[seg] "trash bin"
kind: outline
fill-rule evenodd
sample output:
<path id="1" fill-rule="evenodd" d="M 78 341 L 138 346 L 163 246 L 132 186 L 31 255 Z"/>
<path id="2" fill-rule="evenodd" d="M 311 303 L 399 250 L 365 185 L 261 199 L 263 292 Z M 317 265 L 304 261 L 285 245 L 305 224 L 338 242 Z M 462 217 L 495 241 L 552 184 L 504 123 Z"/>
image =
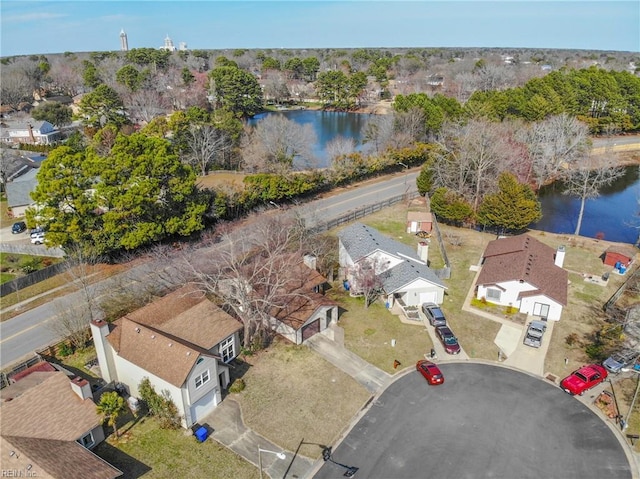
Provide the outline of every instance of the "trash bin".
<path id="1" fill-rule="evenodd" d="M 195 434 L 196 438 L 199 442 L 203 442 L 207 439 L 208 433 L 207 428 L 203 426 L 199 428 L 195 431 Z"/>

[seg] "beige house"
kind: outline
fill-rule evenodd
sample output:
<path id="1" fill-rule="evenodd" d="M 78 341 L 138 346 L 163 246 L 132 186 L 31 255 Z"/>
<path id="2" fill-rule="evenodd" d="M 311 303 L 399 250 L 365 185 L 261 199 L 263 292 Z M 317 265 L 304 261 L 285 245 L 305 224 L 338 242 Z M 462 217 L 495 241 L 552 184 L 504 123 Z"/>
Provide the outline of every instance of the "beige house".
<path id="1" fill-rule="evenodd" d="M 65 373 L 52 369 L 44 370 L 40 369 L 29 373 L 1 391 L 0 416 L 0 467 L 5 477 L 30 477 L 66 479 L 72 477 L 84 477 L 98 479 L 108 479 L 120 477 L 123 473 L 93 453 L 89 450 L 104 440 L 102 419 L 97 413 L 90 386 L 86 380 L 79 378 L 69 379 Z M 6 472 L 14 476 L 5 476 Z"/>
<path id="2" fill-rule="evenodd" d="M 145 377 L 149 379 L 156 392 L 168 391 L 182 418 L 183 427 L 188 427 L 200 421 L 222 401 L 222 389 L 228 387 L 230 380 L 228 363 L 239 353 L 242 324 L 210 301 L 193 285 L 187 285 L 158 300 L 110 324 L 103 321 L 92 321 L 91 328 L 102 377 L 108 382 L 115 382 L 123 385 L 131 396 L 138 396 L 138 386 Z"/>

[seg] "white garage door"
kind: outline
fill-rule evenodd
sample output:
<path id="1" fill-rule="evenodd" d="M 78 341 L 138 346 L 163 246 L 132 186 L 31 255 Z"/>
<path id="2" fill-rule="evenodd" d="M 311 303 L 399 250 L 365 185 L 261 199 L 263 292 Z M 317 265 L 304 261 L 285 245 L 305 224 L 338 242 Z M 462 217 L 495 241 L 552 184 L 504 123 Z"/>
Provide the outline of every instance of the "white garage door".
<path id="1" fill-rule="evenodd" d="M 430 302 L 437 303 L 437 294 L 434 290 L 430 292 L 422 292 L 419 297 L 420 299 L 420 304 Z"/>
<path id="2" fill-rule="evenodd" d="M 191 412 L 192 420 L 194 423 L 201 420 L 215 408 L 216 404 L 216 397 L 215 390 L 212 390 L 200 399 L 194 403 L 191 407 Z"/>

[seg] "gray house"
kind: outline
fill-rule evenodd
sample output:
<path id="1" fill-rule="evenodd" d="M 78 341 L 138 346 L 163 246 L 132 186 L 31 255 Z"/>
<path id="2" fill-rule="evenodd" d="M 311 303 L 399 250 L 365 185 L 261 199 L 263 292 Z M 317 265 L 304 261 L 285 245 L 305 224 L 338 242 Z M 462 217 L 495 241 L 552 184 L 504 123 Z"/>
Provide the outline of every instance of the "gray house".
<path id="1" fill-rule="evenodd" d="M 11 209 L 13 217 L 23 217 L 28 207 L 34 204 L 30 194 L 36 187 L 38 183 L 36 176 L 39 169 L 32 168 L 25 173 L 11 181 L 6 183 L 5 187 L 7 196 L 8 206 Z"/>
<path id="2" fill-rule="evenodd" d="M 339 260 L 343 276 L 349 282 L 350 290 L 357 294 L 359 287 L 357 278 L 359 269 L 365 267 L 373 267 L 380 277 L 386 301 L 391 307 L 396 300 L 405 306 L 417 306 L 426 302 L 442 303 L 446 287 L 427 264 L 428 245 L 425 241 L 418 244 L 417 250 L 383 235 L 375 229 L 360 223 L 355 223 L 342 230 L 339 234 Z"/>

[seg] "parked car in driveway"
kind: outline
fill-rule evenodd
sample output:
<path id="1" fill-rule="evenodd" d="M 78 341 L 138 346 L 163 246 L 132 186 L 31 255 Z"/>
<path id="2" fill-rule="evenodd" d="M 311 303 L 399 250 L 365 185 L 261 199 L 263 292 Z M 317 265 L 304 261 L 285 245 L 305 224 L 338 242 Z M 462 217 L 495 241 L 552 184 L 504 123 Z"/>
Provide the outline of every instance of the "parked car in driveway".
<path id="1" fill-rule="evenodd" d="M 39 245 L 44 243 L 45 234 L 43 233 L 37 233 L 31 235 L 31 243 L 34 244 Z"/>
<path id="2" fill-rule="evenodd" d="M 541 346 L 544 333 L 546 330 L 546 324 L 542 321 L 535 320 L 530 322 L 526 332 L 525 337 L 523 343 L 528 346 L 538 348 Z"/>
<path id="3" fill-rule="evenodd" d="M 603 366 L 596 364 L 590 364 L 582 367 L 572 373 L 561 381 L 561 388 L 570 395 L 582 395 L 588 390 L 603 382 L 608 376 L 607 370 Z"/>
<path id="4" fill-rule="evenodd" d="M 451 354 L 459 354 L 461 350 L 460 346 L 457 339 L 450 328 L 447 326 L 439 326 L 434 329 L 439 339 L 443 345 L 446 353 Z"/>
<path id="5" fill-rule="evenodd" d="M 444 383 L 444 377 L 442 373 L 437 365 L 427 360 L 419 360 L 416 365 L 417 370 L 427 381 L 431 385 L 436 385 Z"/>
<path id="6" fill-rule="evenodd" d="M 21 233 L 27 229 L 26 223 L 23 221 L 18 221 L 20 222 L 15 222 L 12 226 L 12 234 L 17 234 Z"/>
<path id="7" fill-rule="evenodd" d="M 605 368 L 610 372 L 614 373 L 618 373 L 624 368 L 632 366 L 640 356 L 640 351 L 632 349 L 625 349 L 614 353 L 610 356 L 602 363 Z"/>
<path id="8" fill-rule="evenodd" d="M 445 316 L 443 312 L 437 304 L 430 302 L 422 304 L 422 310 L 432 326 L 442 326 L 446 325 L 446 320 Z"/>

